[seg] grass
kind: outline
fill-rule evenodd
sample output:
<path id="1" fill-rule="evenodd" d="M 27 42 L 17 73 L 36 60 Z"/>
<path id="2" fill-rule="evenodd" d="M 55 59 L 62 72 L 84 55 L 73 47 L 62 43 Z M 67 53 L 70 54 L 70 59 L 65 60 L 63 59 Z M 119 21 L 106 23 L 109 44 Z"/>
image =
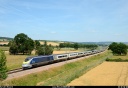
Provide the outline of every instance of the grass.
<path id="1" fill-rule="evenodd" d="M 22 64 L 26 57 L 28 57 L 28 55 L 6 55 L 7 61 L 7 66 L 8 70 L 17 69 L 15 68 L 19 68 L 23 65 Z"/>
<path id="2" fill-rule="evenodd" d="M 13 86 L 34 86 L 38 85 L 36 84 L 45 86 L 61 85 L 66 85 L 71 81 L 85 73 L 88 69 L 96 66 L 98 62 L 99 65 L 104 59 L 102 58 L 106 58 L 109 54 L 110 56 L 110 53 L 108 51 L 104 53 L 99 55 L 92 56 L 92 57 L 81 60 L 74 62 L 69 63 L 59 67 L 54 68 L 44 71 L 35 73 L 21 77 L 18 77 L 20 78 L 10 80 L 2 81 L 0 85 Z"/>
<path id="3" fill-rule="evenodd" d="M 0 50 L 1 49 L 4 51 L 9 51 L 9 47 L 7 46 L 0 46 Z"/>
<path id="4" fill-rule="evenodd" d="M 120 55 L 112 55 L 112 57 L 111 58 L 107 58 L 106 61 L 121 62 L 128 62 L 128 53 L 125 57 L 125 55 L 118 56 Z"/>
<path id="5" fill-rule="evenodd" d="M 113 54 L 112 59 L 122 58 L 120 59 L 124 60 L 128 59 L 128 54 L 125 56 L 114 56 Z"/>

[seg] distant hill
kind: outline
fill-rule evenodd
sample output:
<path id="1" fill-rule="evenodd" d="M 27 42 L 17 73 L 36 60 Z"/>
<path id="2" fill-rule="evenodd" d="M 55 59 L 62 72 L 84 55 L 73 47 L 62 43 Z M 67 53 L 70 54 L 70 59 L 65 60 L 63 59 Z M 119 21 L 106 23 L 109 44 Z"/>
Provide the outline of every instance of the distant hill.
<path id="1" fill-rule="evenodd" d="M 0 37 L 0 41 L 8 41 L 13 40 L 13 38 L 7 37 Z"/>
<path id="2" fill-rule="evenodd" d="M 79 42 L 77 43 L 87 44 L 91 44 L 104 45 L 109 45 L 113 42 Z M 128 42 L 122 42 L 123 43 L 128 45 Z M 120 42 L 116 42 L 119 43 L 120 43 Z"/>
<path id="3" fill-rule="evenodd" d="M 86 44 L 91 44 L 104 45 L 108 45 L 112 43 L 113 42 L 81 42 L 79 43 Z"/>

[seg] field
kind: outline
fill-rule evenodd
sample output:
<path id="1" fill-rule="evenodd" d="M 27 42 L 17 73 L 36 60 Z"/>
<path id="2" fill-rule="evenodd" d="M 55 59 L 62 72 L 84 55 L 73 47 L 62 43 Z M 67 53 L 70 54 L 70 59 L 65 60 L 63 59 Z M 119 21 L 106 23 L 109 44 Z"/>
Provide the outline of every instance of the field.
<path id="1" fill-rule="evenodd" d="M 59 43 L 60 42 L 47 42 L 48 46 L 50 43 L 52 46 L 56 46 L 57 45 L 58 47 Z M 40 44 L 43 45 L 45 43 L 41 41 L 40 40 Z"/>
<path id="2" fill-rule="evenodd" d="M 6 45 L 10 42 L 6 41 L 0 41 L 0 45 L 6 44 Z"/>
<path id="3" fill-rule="evenodd" d="M 109 59 L 116 59 L 121 58 L 123 60 L 128 60 L 128 54 L 125 56 L 114 56 L 111 58 Z"/>
<path id="4" fill-rule="evenodd" d="M 102 63 L 108 55 L 109 55 L 111 54 L 107 51 L 103 53 L 102 54 L 93 56 L 85 59 L 74 62 L 72 62 L 68 64 L 66 64 L 62 66 L 54 68 L 44 71 L 35 73 L 21 77 L 20 77 L 16 79 L 9 80 L 3 81 L 0 83 L 0 85 L 13 86 L 34 86 L 38 85 L 45 86 L 66 86 L 68 83 L 77 78 L 86 72 L 90 69 Z"/>
<path id="5" fill-rule="evenodd" d="M 82 76 L 74 80 L 70 83 L 69 82 L 68 86 L 128 86 L 128 62 L 106 62 L 102 63 L 102 64 L 98 66 L 86 73 Z"/>
<path id="6" fill-rule="evenodd" d="M 0 49 L 2 49 L 4 51 L 9 51 L 9 47 L 1 46 L 0 45 Z"/>

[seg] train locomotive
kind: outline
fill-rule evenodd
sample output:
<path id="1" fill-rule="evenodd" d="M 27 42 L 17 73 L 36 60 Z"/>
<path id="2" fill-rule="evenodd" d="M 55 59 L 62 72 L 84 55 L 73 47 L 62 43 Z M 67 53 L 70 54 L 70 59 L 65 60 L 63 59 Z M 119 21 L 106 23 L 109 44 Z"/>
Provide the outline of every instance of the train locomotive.
<path id="1" fill-rule="evenodd" d="M 27 57 L 24 61 L 22 65 L 22 69 L 24 70 L 30 68 L 35 67 L 46 64 L 54 62 L 61 61 L 65 60 L 72 59 L 85 56 L 94 54 L 99 53 L 105 50 L 92 50 L 92 51 L 78 52 L 67 53 L 61 54 L 46 55 L 35 56 L 31 57 Z"/>

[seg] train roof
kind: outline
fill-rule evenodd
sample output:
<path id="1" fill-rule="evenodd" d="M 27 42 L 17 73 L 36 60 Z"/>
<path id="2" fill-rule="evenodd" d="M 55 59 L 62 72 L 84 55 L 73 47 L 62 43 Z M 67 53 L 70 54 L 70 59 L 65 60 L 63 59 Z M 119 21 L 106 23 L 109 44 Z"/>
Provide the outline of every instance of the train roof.
<path id="1" fill-rule="evenodd" d="M 59 55 L 66 54 L 75 53 L 79 53 L 77 52 L 68 52 L 70 53 L 66 53 L 54 54 L 51 55 Z"/>
<path id="2" fill-rule="evenodd" d="M 26 58 L 29 58 L 40 57 L 44 57 L 51 56 L 53 55 L 40 55 L 36 56 L 31 56 Z"/>

